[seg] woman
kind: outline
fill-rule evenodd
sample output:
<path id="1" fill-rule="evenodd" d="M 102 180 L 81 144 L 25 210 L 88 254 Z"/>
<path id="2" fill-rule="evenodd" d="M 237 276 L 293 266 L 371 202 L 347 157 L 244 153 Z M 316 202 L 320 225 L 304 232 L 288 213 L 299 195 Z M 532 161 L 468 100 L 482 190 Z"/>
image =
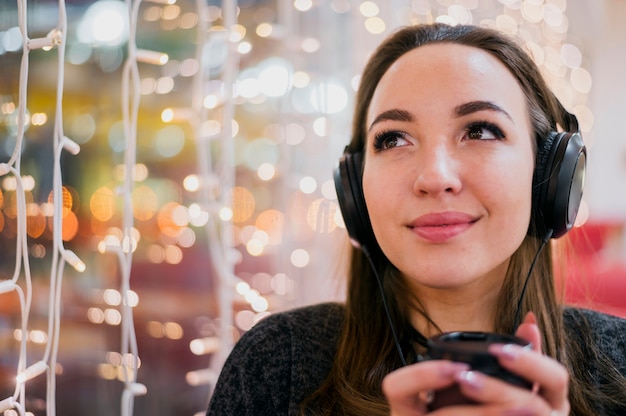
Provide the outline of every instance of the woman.
<path id="1" fill-rule="evenodd" d="M 626 320 L 560 305 L 555 294 L 551 249 L 548 239 L 564 234 L 572 226 L 580 196 L 585 153 L 574 118 L 567 113 L 547 87 L 535 65 L 517 44 L 496 31 L 470 26 L 432 25 L 406 27 L 389 37 L 372 56 L 363 73 L 357 97 L 352 139 L 336 176 L 339 200 L 350 236 L 354 242 L 346 305 L 323 304 L 271 316 L 243 336 L 225 365 L 206 414 L 425 415 L 626 415 Z M 492 344 L 488 350 L 503 368 L 529 382 L 532 388 L 523 388 L 471 369 L 467 364 L 442 360 L 425 360 L 427 339 L 449 331 L 514 334 L 533 345 L 533 350 L 510 344 Z M 466 402 L 454 405 L 434 404 L 445 390 L 456 387 Z M 560 125 L 568 132 L 555 133 Z"/>

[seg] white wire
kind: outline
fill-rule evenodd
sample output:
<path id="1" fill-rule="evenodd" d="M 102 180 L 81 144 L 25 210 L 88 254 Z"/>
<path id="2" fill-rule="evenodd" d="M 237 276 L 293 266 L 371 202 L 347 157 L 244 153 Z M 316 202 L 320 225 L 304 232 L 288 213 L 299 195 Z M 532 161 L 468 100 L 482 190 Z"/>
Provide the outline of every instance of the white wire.
<path id="1" fill-rule="evenodd" d="M 121 416 L 128 416 L 133 414 L 134 396 L 147 393 L 145 387 L 136 382 L 139 358 L 132 308 L 128 298 L 134 246 L 132 233 L 134 224 L 132 198 L 132 194 L 135 178 L 137 126 L 140 92 L 140 85 L 136 39 L 137 22 L 141 0 L 126 0 L 129 16 L 129 27 L 128 56 L 123 68 L 122 83 L 122 112 L 126 145 L 124 158 L 125 174 L 122 192 L 123 196 L 123 234 L 122 245 L 117 252 L 121 273 L 120 291 L 122 295 L 121 312 L 122 319 L 121 326 L 121 342 L 120 351 L 122 358 L 122 369 L 124 388 L 121 399 L 120 408 Z"/>
<path id="2" fill-rule="evenodd" d="M 56 412 L 56 371 L 60 331 L 62 287 L 64 269 L 65 263 L 69 260 L 76 260 L 65 255 L 67 251 L 64 247 L 62 239 L 63 221 L 63 185 L 61 165 L 62 151 L 67 147 L 65 143 L 71 143 L 76 146 L 70 147 L 73 153 L 78 153 L 79 147 L 65 136 L 63 130 L 63 104 L 65 49 L 67 34 L 67 21 L 65 1 L 59 0 L 57 29 L 51 32 L 53 36 L 59 36 L 57 49 L 58 73 L 56 97 L 56 107 L 54 131 L 53 199 L 53 258 L 51 267 L 48 339 L 48 343 L 43 361 L 48 363 L 47 380 L 46 407 L 48 416 L 54 416 Z M 80 270 L 82 262 L 79 260 L 72 265 Z"/>
<path id="3" fill-rule="evenodd" d="M 123 202 L 123 234 L 121 247 L 107 248 L 114 251 L 117 256 L 121 274 L 120 291 L 122 295 L 121 312 L 121 337 L 120 354 L 122 358 L 122 369 L 124 388 L 121 398 L 120 409 L 121 416 L 129 416 L 133 414 L 134 404 L 134 397 L 147 394 L 147 387 L 137 381 L 137 377 L 139 358 L 132 306 L 129 300 L 130 286 L 130 278 L 133 258 L 134 242 L 133 230 L 134 224 L 134 216 L 132 196 L 135 180 L 135 168 L 137 161 L 136 147 L 137 141 L 137 124 L 140 100 L 140 81 L 138 61 L 156 64 L 162 63 L 162 58 L 167 56 L 158 52 L 141 50 L 137 48 L 136 41 L 137 25 L 141 0 L 126 0 L 129 26 L 128 55 L 123 67 L 122 82 L 122 101 L 121 105 L 126 145 L 124 158 L 125 176 L 122 188 Z"/>
<path id="4" fill-rule="evenodd" d="M 83 265 L 75 254 L 64 249 L 62 243 L 62 215 L 63 211 L 62 180 L 60 165 L 61 150 L 67 143 L 71 144 L 72 153 L 76 154 L 80 148 L 63 135 L 62 124 L 62 103 L 64 79 L 64 55 L 67 23 L 64 0 L 59 0 L 58 26 L 44 38 L 30 39 L 28 33 L 27 4 L 25 0 L 17 0 L 19 29 L 22 36 L 22 57 L 20 67 L 18 94 L 16 145 L 8 162 L 0 164 L 0 175 L 13 174 L 16 181 L 17 230 L 16 235 L 16 256 L 14 272 L 12 279 L 1 283 L 3 293 L 15 289 L 20 302 L 21 326 L 21 335 L 16 378 L 16 388 L 13 396 L 0 401 L 0 411 L 13 409 L 21 415 L 25 415 L 26 382 L 46 372 L 48 373 L 46 403 L 48 416 L 55 416 L 55 374 L 56 360 L 59 337 L 60 311 L 60 294 L 64 263 L 66 258 L 72 259 L 75 265 Z M 28 367 L 27 351 L 28 327 L 32 298 L 32 284 L 28 251 L 26 220 L 27 219 L 25 193 L 20 168 L 23 144 L 25 137 L 29 60 L 31 49 L 58 46 L 58 66 L 56 112 L 54 132 L 53 215 L 53 258 L 50 281 L 50 290 L 48 339 L 43 359 Z M 22 263 L 24 267 L 24 290 L 18 284 Z M 63 260 L 58 262 L 59 254 Z"/>
<path id="5" fill-rule="evenodd" d="M 32 285 L 28 255 L 26 221 L 26 211 L 25 192 L 22 181 L 20 169 L 22 144 L 24 139 L 25 128 L 29 57 L 27 21 L 27 9 L 25 1 L 18 1 L 17 7 L 18 11 L 18 19 L 22 40 L 23 51 L 21 60 L 18 92 L 17 125 L 17 131 L 16 144 L 9 161 L 2 164 L 1 172 L 4 176 L 9 173 L 13 174 L 16 180 L 16 187 L 15 191 L 17 212 L 16 253 L 14 272 L 11 280 L 3 282 L 5 292 L 15 290 L 18 295 L 20 305 L 21 327 L 21 335 L 18 359 L 15 390 L 13 396 L 1 401 L 3 410 L 16 409 L 20 414 L 24 414 L 25 390 L 25 380 L 21 381 L 26 370 L 27 358 L 27 351 L 26 347 L 29 315 L 32 297 Z M 23 262 L 24 268 L 25 292 L 18 284 Z"/>
<path id="6" fill-rule="evenodd" d="M 217 374 L 233 345 L 232 329 L 234 321 L 233 317 L 234 287 L 239 278 L 234 275 L 234 263 L 229 251 L 233 248 L 231 222 L 221 220 L 219 214 L 221 208 L 232 208 L 231 194 L 235 181 L 234 147 L 232 137 L 232 125 L 234 117 L 233 87 L 238 68 L 238 56 L 235 43 L 230 40 L 230 32 L 236 23 L 237 13 L 237 1 L 227 0 L 222 1 L 222 15 L 226 33 L 214 32 L 209 33 L 206 0 L 196 0 L 196 7 L 198 15 L 196 58 L 199 64 L 199 69 L 194 79 L 191 122 L 196 140 L 198 169 L 201 180 L 201 204 L 209 211 L 209 219 L 206 226 L 210 264 L 215 275 L 218 288 L 217 292 L 220 321 L 220 348 L 210 364 L 210 373 Z M 224 103 L 221 109 L 221 133 L 217 152 L 213 151 L 212 140 L 202 131 L 202 122 L 208 118 L 208 109 L 203 105 L 204 93 L 203 86 L 210 80 L 209 63 L 212 57 L 206 54 L 213 49 L 205 47 L 211 41 L 226 42 L 228 53 L 222 73 L 222 81 L 224 88 Z M 220 191 L 215 193 L 214 179 L 218 180 Z"/>
<path id="7" fill-rule="evenodd" d="M 231 32 L 237 22 L 237 0 L 222 0 L 222 7 L 223 22 L 229 36 L 227 40 L 228 50 L 226 62 L 223 71 L 224 99 L 221 142 L 222 146 L 220 177 L 222 184 L 222 205 L 232 209 L 232 201 L 227 199 L 235 185 L 234 148 L 232 137 L 232 127 L 234 116 L 233 86 L 237 75 L 238 63 L 238 55 L 235 42 L 230 40 Z M 228 284 L 234 269 L 233 257 L 228 255 L 233 246 L 232 235 L 232 222 L 222 222 L 221 246 L 226 252 L 222 257 L 221 267 L 218 274 L 219 287 L 218 294 L 221 323 L 221 345 L 218 362 L 223 362 L 233 346 L 233 340 L 230 328 L 233 326 L 233 309 L 234 293 L 232 285 Z M 220 218 L 214 214 L 213 218 Z"/>

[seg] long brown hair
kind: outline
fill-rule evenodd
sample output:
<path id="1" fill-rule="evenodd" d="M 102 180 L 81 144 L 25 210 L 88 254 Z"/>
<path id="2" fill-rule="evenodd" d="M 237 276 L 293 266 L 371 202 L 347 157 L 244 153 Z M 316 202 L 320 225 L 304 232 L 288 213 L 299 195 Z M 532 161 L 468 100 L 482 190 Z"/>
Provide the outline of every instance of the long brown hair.
<path id="1" fill-rule="evenodd" d="M 353 249 L 350 269 L 344 322 L 333 366 L 324 384 L 303 402 L 303 414 L 334 415 L 388 415 L 389 409 L 381 390 L 381 382 L 385 375 L 402 365 L 391 331 L 374 273 L 360 249 Z M 494 30 L 473 26 L 450 26 L 442 24 L 408 26 L 394 33 L 377 48 L 364 69 L 357 94 L 351 141 L 348 150 L 352 152 L 364 151 L 366 134 L 366 116 L 372 97 L 380 79 L 392 64 L 405 53 L 426 44 L 447 42 L 475 47 L 490 53 L 502 62 L 517 80 L 526 97 L 529 114 L 535 137 L 535 147 L 539 148 L 550 132 L 568 124 L 563 108 L 548 87 L 535 64 L 517 43 L 503 34 Z M 573 415 L 591 415 L 593 411 L 590 405 L 594 400 L 611 400 L 587 385 L 578 359 L 582 353 L 574 349 L 567 351 L 564 340 L 563 310 L 555 292 L 551 248 L 549 243 L 537 259 L 521 309 L 522 316 L 528 311 L 534 312 L 542 332 L 542 349 L 545 354 L 558 360 L 568 367 L 571 373 L 570 400 Z M 494 325 L 496 332 L 511 333 L 514 329 L 514 317 L 524 281 L 541 241 L 530 231 L 519 248 L 512 256 L 498 300 L 498 313 Z M 375 258 L 375 267 L 380 271 L 393 325 L 405 349 L 410 350 L 409 335 L 413 330 L 408 318 L 410 310 L 416 310 L 431 322 L 418 300 L 411 297 L 407 284 L 398 271 L 386 258 L 379 253 Z M 530 222 L 531 231 L 538 226 L 534 213 Z"/>

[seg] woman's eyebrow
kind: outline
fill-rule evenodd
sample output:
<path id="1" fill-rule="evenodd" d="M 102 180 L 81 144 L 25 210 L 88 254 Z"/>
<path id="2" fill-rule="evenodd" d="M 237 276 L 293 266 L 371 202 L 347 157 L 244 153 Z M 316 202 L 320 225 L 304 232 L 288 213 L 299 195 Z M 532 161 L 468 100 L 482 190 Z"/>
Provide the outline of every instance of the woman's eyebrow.
<path id="1" fill-rule="evenodd" d="M 368 131 L 370 131 L 374 125 L 383 121 L 391 120 L 395 121 L 412 122 L 414 119 L 412 115 L 408 111 L 399 109 L 390 109 L 392 110 L 387 110 L 378 115 L 373 121 L 369 127 Z"/>
<path id="2" fill-rule="evenodd" d="M 471 114 L 476 112 L 488 110 L 489 111 L 495 111 L 503 114 L 513 122 L 514 122 L 512 118 L 509 113 L 495 103 L 488 101 L 471 101 L 455 107 L 454 112 L 454 116 L 460 117 Z"/>
<path id="3" fill-rule="evenodd" d="M 483 101 L 480 100 L 476 101 L 472 101 L 456 106 L 453 112 L 456 117 L 462 117 L 473 113 L 487 110 L 488 111 L 495 111 L 503 114 L 514 123 L 513 119 L 508 112 L 501 107 L 494 103 L 489 101 Z M 369 128 L 368 131 L 370 131 L 374 125 L 381 122 L 390 120 L 394 121 L 411 122 L 415 119 L 408 111 L 400 109 L 390 109 L 381 113 L 374 119 Z"/>

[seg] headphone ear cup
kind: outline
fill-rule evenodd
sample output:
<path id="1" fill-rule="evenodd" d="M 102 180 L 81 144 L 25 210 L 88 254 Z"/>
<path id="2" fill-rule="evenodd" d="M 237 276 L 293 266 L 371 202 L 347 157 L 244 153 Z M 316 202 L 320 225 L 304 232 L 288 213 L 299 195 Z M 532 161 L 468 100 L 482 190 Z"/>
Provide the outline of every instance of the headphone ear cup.
<path id="1" fill-rule="evenodd" d="M 535 220 L 536 230 L 532 230 L 534 235 L 539 236 L 545 233 L 546 229 L 546 218 L 547 196 L 549 187 L 550 167 L 551 163 L 550 158 L 554 158 L 554 153 L 551 148 L 558 133 L 552 132 L 545 140 L 541 141 L 537 152 L 533 179 L 532 198 L 532 215 Z"/>
<path id="2" fill-rule="evenodd" d="M 563 132 L 553 132 L 543 142 L 537 152 L 536 163 L 533 181 L 533 194 L 532 199 L 534 220 L 536 228 L 530 231 L 537 237 L 543 237 L 547 231 L 551 229 L 553 238 L 559 238 L 573 227 L 582 197 L 586 164 L 586 149 L 579 133 Z"/>
<path id="3" fill-rule="evenodd" d="M 370 223 L 366 205 L 362 189 L 362 166 L 363 156 L 361 152 L 355 153 L 344 153 L 341 157 L 334 173 L 334 182 L 340 209 L 349 235 L 352 243 L 356 247 L 366 246 L 371 249 L 377 246 L 376 240 Z"/>

